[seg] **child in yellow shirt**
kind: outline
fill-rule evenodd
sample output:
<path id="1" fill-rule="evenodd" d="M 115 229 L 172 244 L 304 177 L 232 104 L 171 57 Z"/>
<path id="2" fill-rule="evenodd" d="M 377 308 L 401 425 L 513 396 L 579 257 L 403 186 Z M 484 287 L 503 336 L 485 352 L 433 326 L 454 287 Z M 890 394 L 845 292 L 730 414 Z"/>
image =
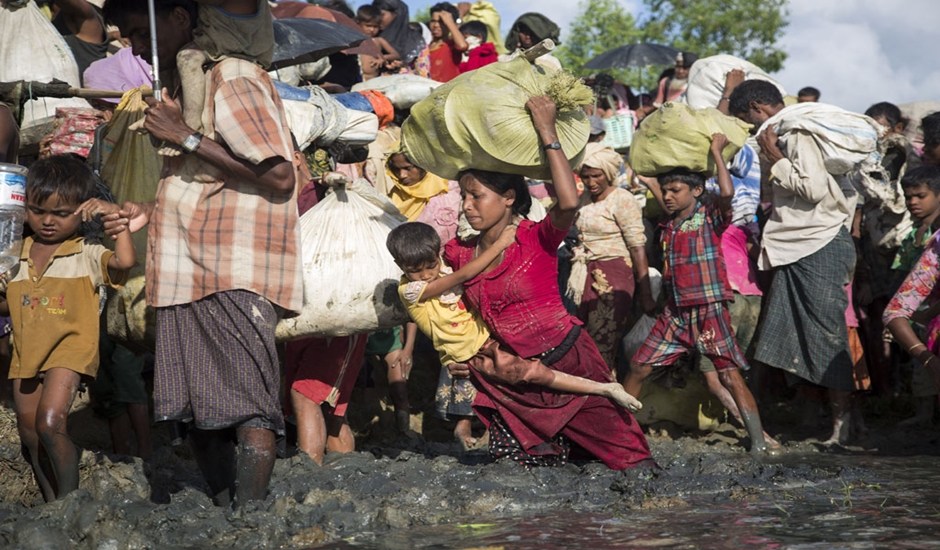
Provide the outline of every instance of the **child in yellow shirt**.
<path id="1" fill-rule="evenodd" d="M 453 378 L 449 370 L 456 364 L 462 365 L 474 357 L 490 338 L 489 330 L 480 317 L 469 311 L 463 303 L 461 284 L 477 276 L 500 257 L 503 251 L 514 243 L 516 226 L 509 225 L 494 245 L 481 253 L 460 270 L 454 272 L 440 260 L 441 241 L 438 234 L 430 225 L 412 221 L 395 228 L 389 235 L 386 244 L 393 258 L 404 273 L 399 288 L 399 295 L 410 316 L 424 334 L 428 336 L 439 353 L 442 367 L 436 398 L 439 412 L 458 417 L 455 436 L 466 449 L 476 444 L 470 433 L 472 415 L 470 407 L 475 393 L 467 378 Z M 641 403 L 624 391 L 619 383 L 602 383 L 556 371 L 537 361 L 528 361 L 526 381 L 569 393 L 603 395 L 624 407 L 635 411 L 641 407 Z M 478 371 L 477 375 L 488 376 Z"/>

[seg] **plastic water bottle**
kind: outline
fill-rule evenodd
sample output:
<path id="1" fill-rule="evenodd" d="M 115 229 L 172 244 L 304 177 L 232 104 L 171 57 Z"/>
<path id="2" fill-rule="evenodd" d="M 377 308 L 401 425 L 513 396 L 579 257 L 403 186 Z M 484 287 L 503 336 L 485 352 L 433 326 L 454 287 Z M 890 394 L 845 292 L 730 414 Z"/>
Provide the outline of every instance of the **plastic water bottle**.
<path id="1" fill-rule="evenodd" d="M 27 168 L 13 164 L 0 163 L 0 286 L 5 287 L 7 282 L 15 276 L 18 270 L 23 241 L 23 229 L 26 216 L 25 209 Z"/>

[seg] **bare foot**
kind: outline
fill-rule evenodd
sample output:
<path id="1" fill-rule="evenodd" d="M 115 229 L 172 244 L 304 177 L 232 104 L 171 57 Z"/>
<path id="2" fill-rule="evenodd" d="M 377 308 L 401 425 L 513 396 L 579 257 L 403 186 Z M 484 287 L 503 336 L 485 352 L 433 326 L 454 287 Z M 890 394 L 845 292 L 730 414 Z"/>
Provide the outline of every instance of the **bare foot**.
<path id="1" fill-rule="evenodd" d="M 475 449 L 478 445 L 478 440 L 472 436 L 471 429 L 471 419 L 462 419 L 457 421 L 454 433 L 455 438 L 464 450 L 470 450 Z"/>
<path id="2" fill-rule="evenodd" d="M 642 403 L 626 391 L 621 384 L 614 382 L 604 384 L 604 394 L 617 404 L 633 412 L 639 411 L 642 407 Z"/>

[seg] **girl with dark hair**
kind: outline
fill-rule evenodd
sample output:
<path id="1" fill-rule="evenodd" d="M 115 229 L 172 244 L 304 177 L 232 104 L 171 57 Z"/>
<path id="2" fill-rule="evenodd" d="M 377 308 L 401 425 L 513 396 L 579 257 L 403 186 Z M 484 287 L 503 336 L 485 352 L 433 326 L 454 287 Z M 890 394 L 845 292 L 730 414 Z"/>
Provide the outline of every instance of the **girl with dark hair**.
<path id="1" fill-rule="evenodd" d="M 379 35 L 390 43 L 400 55 L 403 64 L 410 67 L 426 47 L 421 31 L 410 24 L 409 8 L 402 0 L 374 0 L 372 6 L 381 11 L 381 26 L 382 30 Z"/>
<path id="2" fill-rule="evenodd" d="M 576 396 L 522 383 L 526 379 L 511 367 L 520 357 L 538 360 L 558 372 L 602 382 L 612 382 L 610 371 L 592 339 L 581 328 L 581 322 L 565 310 L 557 283 L 557 249 L 574 222 L 579 204 L 573 174 L 557 138 L 555 105 L 546 97 L 535 97 L 527 104 L 550 166 L 557 199 L 548 216 L 538 223 L 521 219 L 532 203 L 523 177 L 473 170 L 462 173 L 459 180 L 466 219 L 481 235 L 467 242 L 452 240 L 445 247 L 445 259 L 456 271 L 494 245 L 505 227 L 518 223 L 515 241 L 479 275 L 464 283 L 465 297 L 489 327 L 492 338 L 469 363 L 469 368 L 452 367 L 453 376 L 470 376 L 478 392 L 473 408 L 490 430 L 490 454 L 496 458 L 507 457 L 526 466 L 565 464 L 572 446 L 600 460 L 612 469 L 625 469 L 652 462 L 648 445 L 634 417 L 604 396 Z"/>
<path id="3" fill-rule="evenodd" d="M 443 2 L 430 7 L 430 21 L 428 25 L 432 38 L 429 48 L 430 64 L 430 79 L 440 82 L 447 82 L 460 74 L 459 66 L 462 56 L 469 46 L 458 26 L 460 20 L 458 11 L 451 3 Z"/>

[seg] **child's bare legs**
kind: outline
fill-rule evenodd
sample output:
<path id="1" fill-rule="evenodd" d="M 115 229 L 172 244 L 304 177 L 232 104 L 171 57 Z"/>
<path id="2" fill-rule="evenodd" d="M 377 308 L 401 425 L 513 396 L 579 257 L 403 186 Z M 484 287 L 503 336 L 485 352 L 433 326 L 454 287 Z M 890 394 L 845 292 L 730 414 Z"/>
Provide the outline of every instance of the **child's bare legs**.
<path id="1" fill-rule="evenodd" d="M 722 384 L 717 371 L 711 370 L 707 371 L 702 371 L 709 392 L 713 394 L 739 424 L 744 425 L 739 409 L 728 389 Z M 766 444 L 772 448 L 781 446 L 778 442 L 763 430 L 763 438 Z"/>
<path id="2" fill-rule="evenodd" d="M 742 421 L 751 439 L 751 454 L 765 453 L 770 450 L 765 440 L 765 434 L 761 425 L 761 421 L 754 398 L 737 368 L 731 368 L 719 371 L 718 376 L 721 383 L 728 390 L 737 406 Z"/>
<path id="3" fill-rule="evenodd" d="M 25 458 L 30 464 L 45 501 L 49 502 L 55 499 L 54 476 L 50 463 L 39 443 L 39 439 L 36 429 L 36 418 L 38 406 L 42 392 L 42 385 L 38 379 L 16 379 L 13 384 L 14 404 L 17 420 L 17 426 Z"/>
<path id="4" fill-rule="evenodd" d="M 411 369 L 411 359 L 409 354 L 408 359 L 402 359 L 402 350 L 395 350 L 385 355 L 384 360 L 387 367 L 387 375 L 389 386 L 389 395 L 396 412 L 396 426 L 402 433 L 408 433 L 410 429 L 410 407 L 407 383 L 407 379 Z"/>
<path id="5" fill-rule="evenodd" d="M 638 364 L 631 361 L 630 369 L 623 382 L 623 387 L 625 391 L 637 399 L 641 391 L 643 382 L 652 372 L 652 365 L 646 364 Z"/>
<path id="6" fill-rule="evenodd" d="M 35 424 L 40 443 L 48 456 L 54 475 L 57 499 L 78 488 L 79 478 L 79 461 L 78 450 L 68 435 L 67 426 L 68 414 L 80 383 L 80 374 L 65 368 L 52 368 L 45 372 L 42 384 L 42 394 L 38 406 Z"/>
<path id="7" fill-rule="evenodd" d="M 327 443 L 327 431 L 325 419 L 321 407 L 295 390 L 290 390 L 291 401 L 297 422 L 297 445 L 300 450 L 308 455 L 316 463 L 322 465 Z"/>

